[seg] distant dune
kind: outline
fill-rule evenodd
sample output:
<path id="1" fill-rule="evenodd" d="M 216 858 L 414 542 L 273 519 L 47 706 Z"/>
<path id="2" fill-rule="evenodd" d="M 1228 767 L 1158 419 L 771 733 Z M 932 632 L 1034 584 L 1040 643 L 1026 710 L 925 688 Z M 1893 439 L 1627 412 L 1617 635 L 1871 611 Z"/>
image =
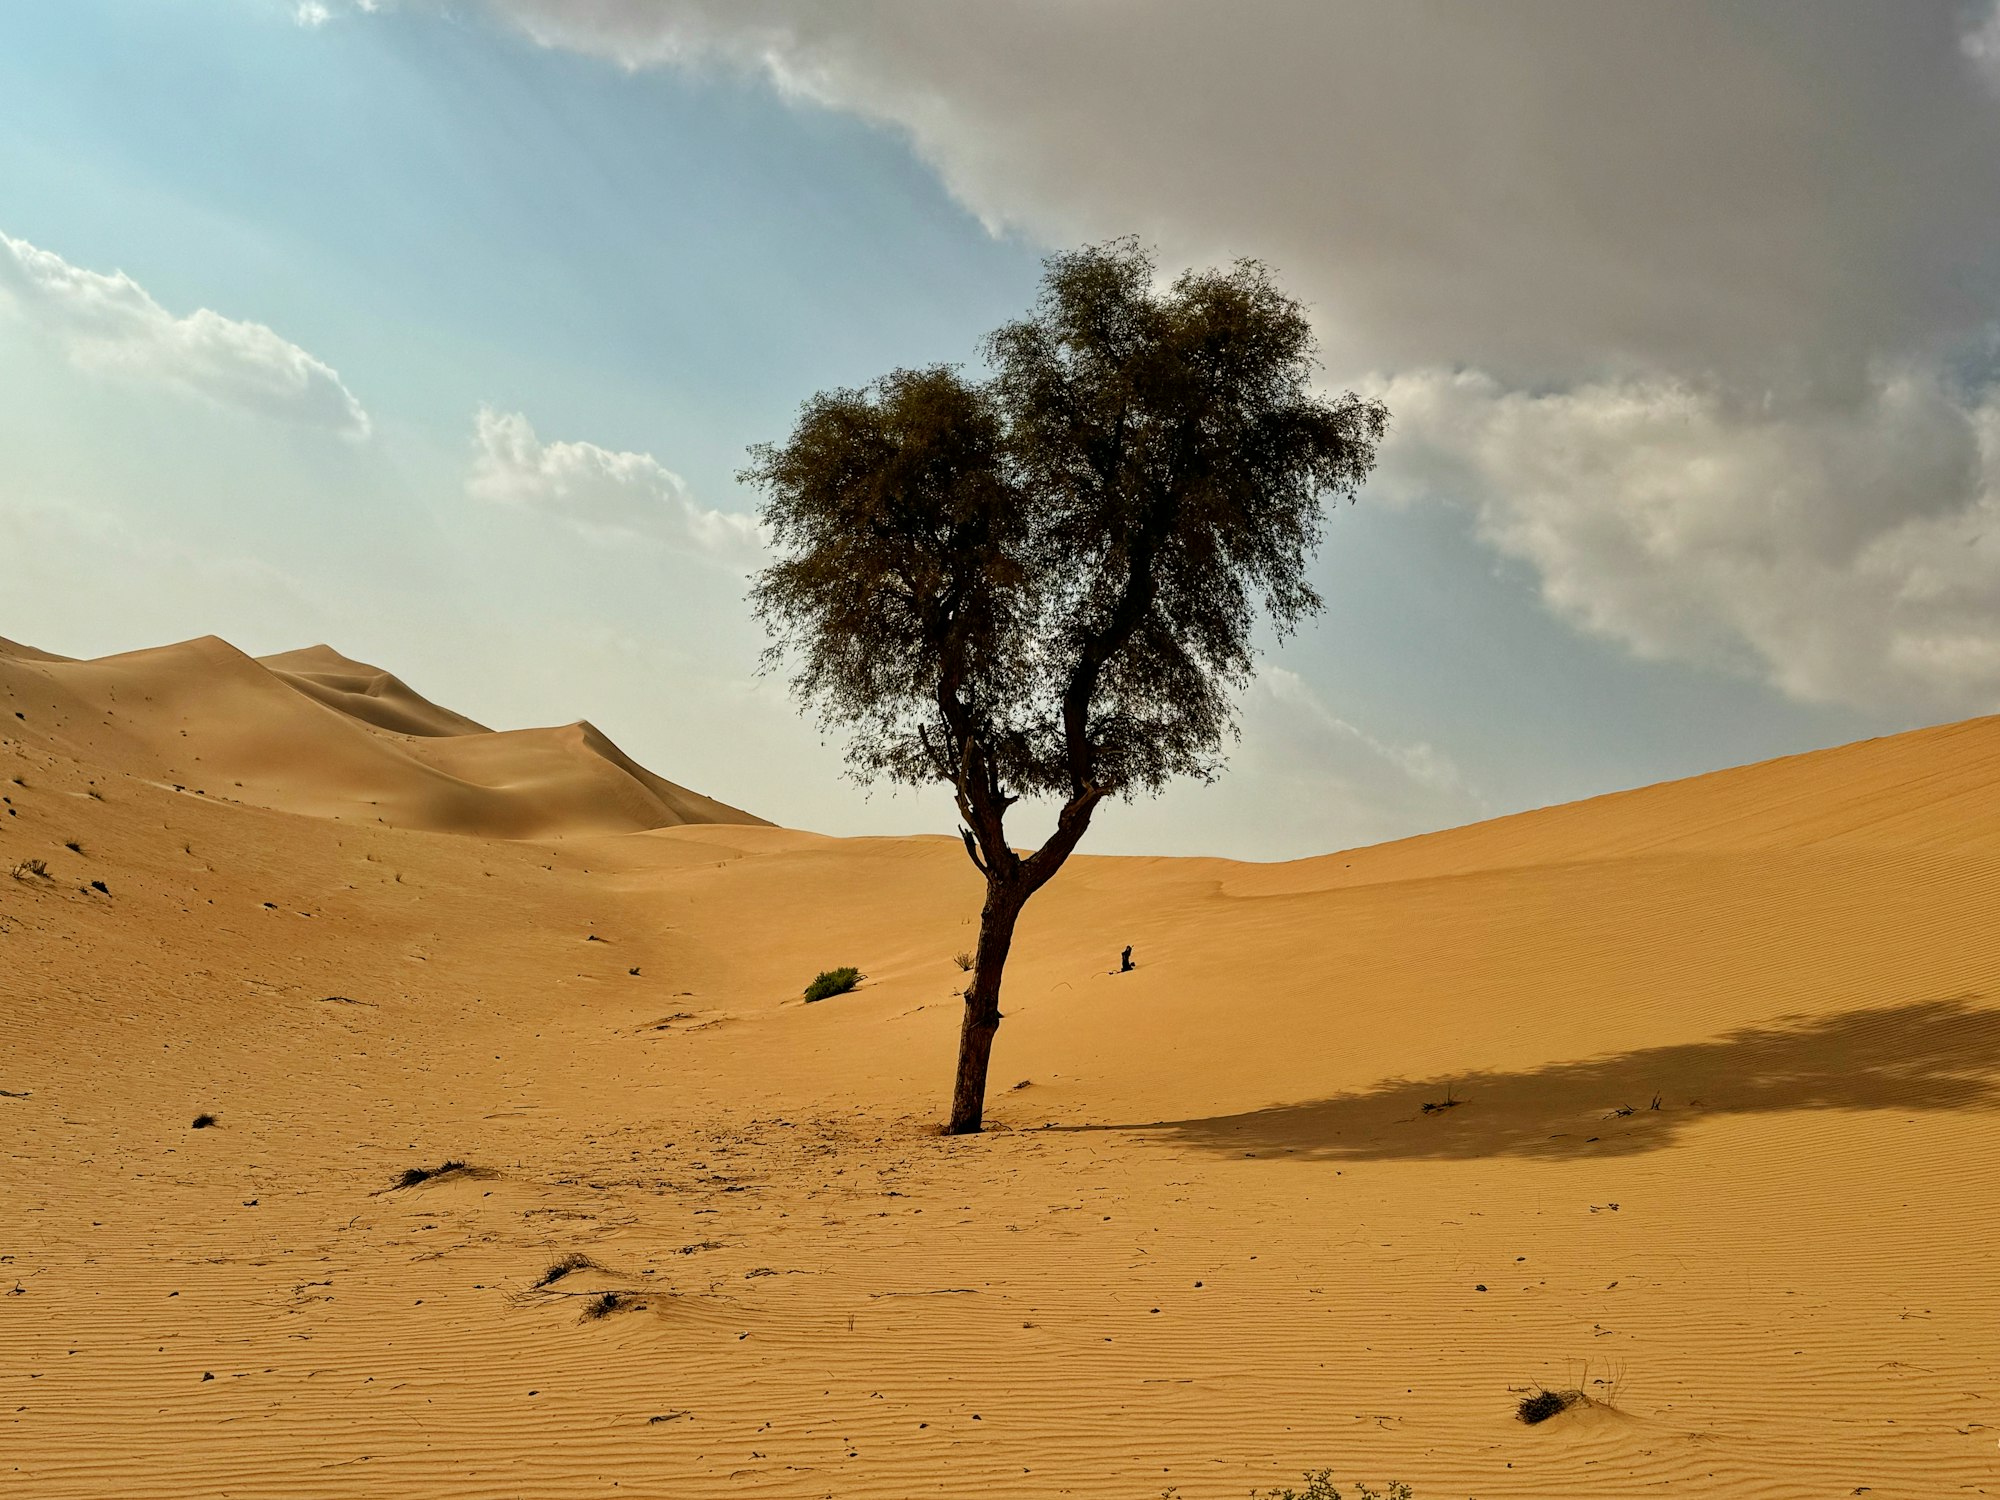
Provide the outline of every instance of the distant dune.
<path id="1" fill-rule="evenodd" d="M 1266 893 L 1645 856 L 1793 849 L 2000 850 L 2000 715 L 1932 727 L 1568 803 L 1355 851 L 1288 862 L 1238 876 L 1231 888 Z"/>
<path id="2" fill-rule="evenodd" d="M 282 680 L 337 711 L 402 736 L 433 737 L 491 733 L 488 727 L 425 699 L 392 674 L 344 656 L 323 644 L 256 659 Z"/>
<path id="3" fill-rule="evenodd" d="M 12 657 L 20 660 L 46 662 L 64 662 L 72 659 L 59 656 L 0 637 L 0 657 Z"/>
<path id="4" fill-rule="evenodd" d="M 762 823 L 761 819 L 660 778 L 634 762 L 590 723 L 498 733 L 420 696 L 391 674 L 318 646 L 257 660 L 213 636 L 168 646 L 78 662 L 8 643 L 0 644 L 0 689 L 47 715 L 62 744 L 101 764 L 224 799 L 317 816 L 376 821 L 395 827 L 504 838 L 555 838 L 674 827 L 692 823 Z"/>
<path id="5" fill-rule="evenodd" d="M 653 776 L 588 725 L 496 733 L 323 646 L 256 661 L 213 639 L 83 663 L 0 645 L 0 1493 L 44 1500 L 491 1500 L 991 1497 L 1240 1500 L 1329 1465 L 1344 1494 L 1405 1479 L 1419 1500 L 1919 1500 L 1998 1493 L 2000 1143 L 2000 719 L 1971 720 L 1287 864 L 1078 855 L 1028 908 L 1012 953 L 985 1136 L 938 1136 L 983 887 L 953 838 L 836 838 L 775 828 Z M 1590 1398 L 1532 1428 L 1515 1411 L 1543 1386 Z M 854 992 L 806 1005 L 813 974 L 850 963 L 867 976 Z"/>

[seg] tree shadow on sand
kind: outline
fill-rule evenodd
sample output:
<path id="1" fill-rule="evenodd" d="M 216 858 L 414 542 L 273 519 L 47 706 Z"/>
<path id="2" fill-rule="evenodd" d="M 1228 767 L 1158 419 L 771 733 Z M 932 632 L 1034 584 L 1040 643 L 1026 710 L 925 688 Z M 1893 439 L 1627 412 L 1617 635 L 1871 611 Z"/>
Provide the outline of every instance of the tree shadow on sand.
<path id="1" fill-rule="evenodd" d="M 1707 1039 L 1512 1072 L 1481 1072 L 1423 1081 L 1387 1080 L 1365 1091 L 1223 1116 L 1094 1129 L 1134 1129 L 1167 1143 L 1234 1155 L 1273 1153 L 1320 1160 L 1466 1160 L 1497 1157 L 1558 1159 L 1631 1154 L 1665 1148 L 1694 1122 L 1719 1116 L 1817 1110 L 1955 1111 L 2000 1108 L 2000 1012 L 1970 996 L 1788 1019 Z"/>

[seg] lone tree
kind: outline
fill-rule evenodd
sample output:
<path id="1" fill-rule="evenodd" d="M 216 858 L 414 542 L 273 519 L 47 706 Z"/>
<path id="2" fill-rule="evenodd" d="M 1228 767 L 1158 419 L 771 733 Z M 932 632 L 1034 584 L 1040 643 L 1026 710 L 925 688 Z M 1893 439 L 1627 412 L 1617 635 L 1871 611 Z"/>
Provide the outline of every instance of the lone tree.
<path id="1" fill-rule="evenodd" d="M 945 366 L 891 372 L 865 388 L 824 391 L 807 401 L 788 442 L 755 446 L 741 479 L 761 489 L 775 559 L 756 576 L 751 598 L 772 639 L 766 664 L 792 663 L 794 693 L 846 739 L 855 777 L 953 788 L 966 850 L 987 886 L 965 1008 L 948 1133 L 979 1131 L 1004 969 L 1021 909 L 1073 853 L 1103 799 L 1156 792 L 1175 775 L 1213 779 L 1234 726 L 1234 697 L 1251 679 L 1258 608 L 1282 636 L 1322 606 L 1306 575 L 1329 495 L 1352 498 L 1372 468 L 1388 414 L 1378 402 L 1312 393 L 1316 348 L 1305 311 L 1256 261 L 1186 274 L 1159 292 L 1151 253 L 1130 239 L 1051 256 L 1034 310 L 984 340 L 985 379 Z M 1021 798 L 1061 799 L 1053 833 L 1031 854 L 1009 845 L 1004 820 Z"/>

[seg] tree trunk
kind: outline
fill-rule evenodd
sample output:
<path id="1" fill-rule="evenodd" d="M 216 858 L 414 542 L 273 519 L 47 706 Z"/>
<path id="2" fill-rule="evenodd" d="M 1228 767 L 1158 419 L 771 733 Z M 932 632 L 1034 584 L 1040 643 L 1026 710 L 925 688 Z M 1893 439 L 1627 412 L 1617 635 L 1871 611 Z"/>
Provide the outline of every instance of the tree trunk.
<path id="1" fill-rule="evenodd" d="M 989 878 L 972 981 L 966 991 L 958 1064 L 947 1134 L 958 1135 L 981 1131 L 990 1052 L 1001 1018 L 999 1007 L 1002 974 L 1020 912 L 1030 894 L 1025 882 Z"/>

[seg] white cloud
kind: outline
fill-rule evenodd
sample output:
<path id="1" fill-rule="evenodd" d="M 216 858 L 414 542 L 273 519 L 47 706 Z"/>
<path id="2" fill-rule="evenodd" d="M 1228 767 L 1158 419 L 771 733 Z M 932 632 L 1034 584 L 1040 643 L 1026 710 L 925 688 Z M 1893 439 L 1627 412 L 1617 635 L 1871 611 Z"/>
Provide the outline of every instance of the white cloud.
<path id="1" fill-rule="evenodd" d="M 2000 87 L 2000 4 L 1989 4 L 1984 16 L 1968 26 L 1963 35 L 1961 45 L 1965 54 L 1986 77 L 1991 84 Z"/>
<path id="2" fill-rule="evenodd" d="M 759 545 L 757 523 L 749 516 L 704 508 L 693 499 L 684 481 L 649 454 L 613 451 L 585 441 L 542 442 L 525 415 L 482 407 L 475 417 L 474 460 L 467 481 L 468 493 L 481 500 L 539 511 L 598 535 L 647 537 L 728 560 L 743 561 L 753 557 Z"/>
<path id="3" fill-rule="evenodd" d="M 385 0 L 297 0 L 293 10 L 294 23 L 303 28 L 317 30 L 339 15 L 350 11 L 364 14 L 376 14 L 384 8 Z"/>
<path id="4" fill-rule="evenodd" d="M 1136 231 L 1159 241 L 1166 266 L 1258 254 L 1313 304 L 1336 384 L 1387 370 L 1403 478 L 1427 470 L 1473 502 L 1490 544 L 1533 568 L 1552 609 L 1640 653 L 1756 672 L 1795 698 L 1930 712 L 2000 705 L 2000 612 L 1994 403 L 1955 393 L 1943 370 L 1991 367 L 2000 311 L 2000 9 L 1963 0 L 1843 0 L 1747 8 L 1728 0 L 1645 7 L 1520 0 L 1501 8 L 1434 0 L 1260 0 L 1242 5 L 943 0 L 487 0 L 536 41 L 643 66 L 736 68 L 784 93 L 898 129 L 982 219 L 1059 243 Z"/>
<path id="5" fill-rule="evenodd" d="M 1474 507 L 1482 535 L 1499 551 L 1532 567 L 1549 606 L 1588 631 L 1620 641 L 1643 657 L 1711 663 L 1765 677 L 1795 699 L 1956 713 L 2000 709 L 2000 399 L 1959 397 L 1932 375 L 1908 369 L 1879 376 L 1849 398 L 1802 403 L 1745 402 L 1720 387 L 1657 379 L 1600 383 L 1547 394 L 1518 393 L 1476 373 L 1406 375 L 1387 383 L 1397 426 L 1381 476 L 1387 493 L 1455 496 Z"/>
<path id="6" fill-rule="evenodd" d="M 163 386 L 227 407 L 329 430 L 358 440 L 370 431 L 369 417 L 334 369 L 261 324 L 233 320 L 205 308 L 179 318 L 169 313 L 127 274 L 86 271 L 24 241 L 0 233 L 0 318 L 9 315 L 43 332 L 80 370 Z"/>

